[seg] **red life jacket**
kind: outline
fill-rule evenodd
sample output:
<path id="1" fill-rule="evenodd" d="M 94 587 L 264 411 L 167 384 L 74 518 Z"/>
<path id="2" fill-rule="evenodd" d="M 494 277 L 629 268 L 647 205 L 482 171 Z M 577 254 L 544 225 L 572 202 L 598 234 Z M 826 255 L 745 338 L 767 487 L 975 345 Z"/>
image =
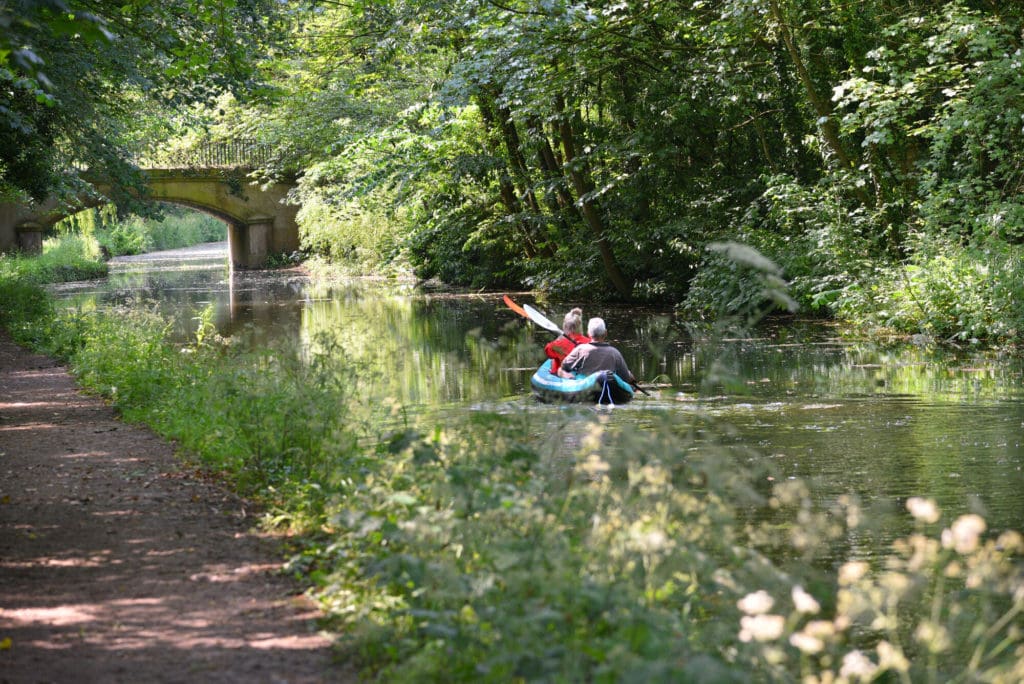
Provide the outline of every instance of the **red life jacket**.
<path id="1" fill-rule="evenodd" d="M 578 333 L 573 333 L 571 338 L 567 337 L 563 332 L 563 334 L 545 346 L 545 352 L 548 357 L 552 359 L 551 370 L 552 374 L 557 374 L 562 361 L 576 345 L 592 341 L 589 337 Z"/>

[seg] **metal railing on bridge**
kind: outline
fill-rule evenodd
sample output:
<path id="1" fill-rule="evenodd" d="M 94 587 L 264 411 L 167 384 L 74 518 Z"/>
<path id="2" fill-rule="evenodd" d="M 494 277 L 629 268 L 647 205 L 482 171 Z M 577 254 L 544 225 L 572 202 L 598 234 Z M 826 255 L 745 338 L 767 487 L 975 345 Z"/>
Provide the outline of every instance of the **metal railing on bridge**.
<path id="1" fill-rule="evenodd" d="M 201 141 L 186 148 L 179 148 L 168 150 L 155 150 L 138 160 L 139 166 L 154 168 L 256 168 L 266 165 L 272 158 L 272 146 L 250 139 L 237 139 L 228 141 Z"/>

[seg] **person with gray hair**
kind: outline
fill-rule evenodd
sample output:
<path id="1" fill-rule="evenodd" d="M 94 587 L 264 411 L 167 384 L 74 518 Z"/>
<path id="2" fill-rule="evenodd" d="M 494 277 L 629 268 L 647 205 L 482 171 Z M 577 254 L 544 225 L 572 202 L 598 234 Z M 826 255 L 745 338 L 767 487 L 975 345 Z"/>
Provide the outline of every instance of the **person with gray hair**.
<path id="1" fill-rule="evenodd" d="M 589 320 L 587 330 L 592 342 L 577 345 L 565 358 L 558 372 L 559 377 L 572 379 L 578 374 L 588 375 L 602 370 L 615 372 L 621 379 L 636 387 L 636 380 L 619 351 L 606 341 L 607 329 L 604 319 L 596 317 Z"/>

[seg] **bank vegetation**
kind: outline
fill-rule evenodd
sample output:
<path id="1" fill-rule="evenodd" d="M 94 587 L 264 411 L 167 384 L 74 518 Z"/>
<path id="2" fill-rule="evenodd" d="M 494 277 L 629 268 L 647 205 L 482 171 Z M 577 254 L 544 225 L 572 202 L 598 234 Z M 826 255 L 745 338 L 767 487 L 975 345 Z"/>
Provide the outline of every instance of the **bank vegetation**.
<path id="1" fill-rule="evenodd" d="M 83 385 L 113 403 L 127 420 L 144 422 L 179 445 L 183 454 L 261 504 L 267 530 L 288 533 L 293 551 L 284 569 L 304 582 L 325 613 L 323 626 L 336 634 L 340 657 L 384 681 L 756 681 L 779 682 L 964 681 L 1017 682 L 1024 676 L 1024 637 L 1019 628 L 1024 605 L 1024 537 L 1015 530 L 990 530 L 979 514 L 946 515 L 927 496 L 911 497 L 895 523 L 907 533 L 879 556 L 857 555 L 859 541 L 895 524 L 889 514 L 847 495 L 823 502 L 804 482 L 781 476 L 751 450 L 730 445 L 716 422 L 697 413 L 668 417 L 644 430 L 617 425 L 601 412 L 569 413 L 554 439 L 533 427 L 530 412 L 473 412 L 461 419 L 410 418 L 400 407 L 364 401 L 372 379 L 330 335 L 318 339 L 312 359 L 279 350 L 239 351 L 201 316 L 191 341 L 172 340 L 168 323 L 153 312 L 57 308 L 48 294 L 0 259 L 0 322 L 21 342 L 66 360 Z"/>

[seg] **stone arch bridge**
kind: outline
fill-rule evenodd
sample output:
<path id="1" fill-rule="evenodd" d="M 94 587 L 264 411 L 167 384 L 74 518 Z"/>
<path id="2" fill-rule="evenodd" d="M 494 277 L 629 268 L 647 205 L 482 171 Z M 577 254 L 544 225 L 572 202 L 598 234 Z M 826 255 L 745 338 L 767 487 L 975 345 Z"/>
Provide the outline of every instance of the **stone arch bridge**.
<path id="1" fill-rule="evenodd" d="M 247 179 L 246 173 L 253 168 L 252 150 L 233 142 L 218 146 L 207 146 L 200 154 L 173 168 L 149 168 L 142 171 L 148 200 L 184 205 L 214 216 L 227 224 L 232 267 L 245 269 L 262 268 L 271 255 L 294 252 L 300 246 L 296 215 L 299 207 L 286 201 L 287 194 L 294 186 L 294 180 L 278 182 L 265 187 Z M 101 204 L 98 200 L 84 200 L 75 208 L 61 208 L 54 199 L 36 205 L 0 204 L 0 252 L 15 250 L 37 253 L 41 250 L 44 233 L 60 220 L 80 210 Z M 103 183 L 94 183 L 98 191 L 103 194 Z"/>

